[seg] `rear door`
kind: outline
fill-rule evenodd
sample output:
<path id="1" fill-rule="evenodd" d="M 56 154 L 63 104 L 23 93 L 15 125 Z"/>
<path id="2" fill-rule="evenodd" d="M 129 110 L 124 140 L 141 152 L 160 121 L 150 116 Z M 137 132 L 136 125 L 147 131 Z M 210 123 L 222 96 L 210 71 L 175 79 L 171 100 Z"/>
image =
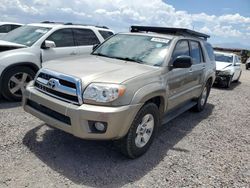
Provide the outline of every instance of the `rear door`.
<path id="1" fill-rule="evenodd" d="M 233 67 L 234 65 L 235 72 L 233 78 L 233 80 L 237 80 L 240 75 L 241 71 L 241 62 L 239 56 L 235 55 L 234 62 Z"/>
<path id="2" fill-rule="evenodd" d="M 90 29 L 82 29 L 76 28 L 74 29 L 73 30 L 74 35 L 76 46 L 77 44 L 78 49 L 78 53 L 79 55 L 90 54 L 92 51 L 93 45 L 97 44 L 101 43 L 100 42 L 95 33 Z"/>
<path id="3" fill-rule="evenodd" d="M 49 40 L 55 42 L 56 46 L 55 48 L 43 49 L 42 50 L 42 60 L 43 62 L 46 61 L 61 58 L 77 55 L 77 47 L 74 41 L 73 33 L 72 29 L 68 28 L 64 29 L 61 29 L 56 31 L 49 36 L 46 40 Z"/>
<path id="4" fill-rule="evenodd" d="M 189 84 L 190 92 L 191 92 L 193 97 L 195 97 L 199 96 L 201 90 L 204 82 L 205 64 L 204 55 L 201 47 L 200 42 L 192 40 L 189 41 L 190 47 L 190 55 L 192 58 L 193 64 L 189 70 L 189 78 L 190 80 Z"/>

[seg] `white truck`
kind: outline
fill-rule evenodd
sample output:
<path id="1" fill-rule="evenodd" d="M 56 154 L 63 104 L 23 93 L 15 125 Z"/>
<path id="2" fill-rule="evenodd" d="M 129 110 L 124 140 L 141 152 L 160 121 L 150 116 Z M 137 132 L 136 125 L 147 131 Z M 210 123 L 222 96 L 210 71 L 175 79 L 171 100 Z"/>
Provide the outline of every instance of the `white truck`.
<path id="1" fill-rule="evenodd" d="M 18 28 L 7 34 L 0 40 L 0 95 L 1 93 L 5 99 L 18 101 L 21 100 L 24 89 L 28 82 L 34 79 L 36 73 L 41 67 L 43 62 L 60 58 L 79 55 L 90 54 L 94 45 L 102 43 L 107 38 L 114 33 L 106 27 L 82 25 L 75 25 L 71 23 L 63 24 L 64 23 L 47 22 L 28 24 Z"/>

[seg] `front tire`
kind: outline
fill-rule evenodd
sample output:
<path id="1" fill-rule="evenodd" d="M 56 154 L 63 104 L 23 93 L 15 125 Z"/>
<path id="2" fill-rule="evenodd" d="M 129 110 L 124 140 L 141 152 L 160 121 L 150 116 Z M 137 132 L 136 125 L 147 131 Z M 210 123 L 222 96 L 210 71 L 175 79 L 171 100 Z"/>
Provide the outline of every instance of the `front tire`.
<path id="1" fill-rule="evenodd" d="M 30 81 L 34 79 L 35 75 L 35 72 L 31 69 L 28 67 L 21 66 L 17 66 L 10 69 L 3 75 L 2 84 L 2 94 L 4 97 L 5 98 L 11 101 L 20 101 L 22 98 L 22 93 L 23 93 L 26 86 Z"/>
<path id="2" fill-rule="evenodd" d="M 230 88 L 232 81 L 233 76 L 231 76 L 227 78 L 225 85 L 226 88 Z"/>
<path id="3" fill-rule="evenodd" d="M 154 138 L 160 123 L 160 118 L 159 111 L 158 107 L 154 104 L 152 103 L 148 103 L 143 106 L 137 114 L 126 136 L 120 140 L 116 141 L 116 145 L 123 154 L 129 158 L 133 159 L 138 157 L 144 154 L 149 148 Z"/>

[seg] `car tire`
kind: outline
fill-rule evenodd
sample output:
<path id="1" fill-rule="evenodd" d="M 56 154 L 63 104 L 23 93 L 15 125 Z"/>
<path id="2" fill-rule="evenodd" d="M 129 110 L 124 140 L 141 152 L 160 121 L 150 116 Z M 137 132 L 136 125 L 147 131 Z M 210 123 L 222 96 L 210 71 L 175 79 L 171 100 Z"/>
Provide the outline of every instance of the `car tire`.
<path id="1" fill-rule="evenodd" d="M 241 71 L 239 76 L 238 77 L 235 81 L 237 83 L 238 83 L 242 73 L 242 71 Z"/>
<path id="2" fill-rule="evenodd" d="M 247 66 L 249 65 L 246 65 L 246 69 L 247 71 L 249 67 Z"/>
<path id="3" fill-rule="evenodd" d="M 230 88 L 232 81 L 233 76 L 229 76 L 231 77 L 228 77 L 225 84 L 225 88 Z"/>
<path id="4" fill-rule="evenodd" d="M 2 94 L 7 100 L 14 101 L 21 101 L 22 97 L 22 94 L 26 85 L 32 80 L 33 80 L 35 76 L 35 72 L 31 69 L 28 67 L 21 66 L 17 66 L 10 69 L 5 73 L 4 73 L 2 81 Z"/>
<path id="5" fill-rule="evenodd" d="M 211 82 L 207 82 L 204 88 L 203 89 L 201 94 L 197 100 L 197 104 L 191 109 L 196 112 L 200 112 L 203 111 L 206 105 L 208 97 L 209 96 L 212 85 Z"/>
<path id="6" fill-rule="evenodd" d="M 158 129 L 160 122 L 159 108 L 153 103 L 148 103 L 143 106 L 137 114 L 133 121 L 131 126 L 126 136 L 119 140 L 114 142 L 116 145 L 121 152 L 122 153 L 129 158 L 133 159 L 138 157 L 144 154 L 149 148 L 153 140 Z"/>

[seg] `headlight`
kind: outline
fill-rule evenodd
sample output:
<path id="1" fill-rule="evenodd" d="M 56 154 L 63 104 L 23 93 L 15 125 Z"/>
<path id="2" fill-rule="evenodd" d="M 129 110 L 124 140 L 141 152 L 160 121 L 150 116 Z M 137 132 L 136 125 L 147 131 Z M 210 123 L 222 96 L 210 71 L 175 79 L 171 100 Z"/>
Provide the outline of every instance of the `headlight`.
<path id="1" fill-rule="evenodd" d="M 218 75 L 230 75 L 231 73 L 231 71 L 229 70 L 222 70 L 224 71 L 220 71 Z"/>
<path id="2" fill-rule="evenodd" d="M 83 99 L 86 100 L 91 100 L 97 102 L 106 103 L 111 102 L 115 100 L 121 96 L 125 93 L 125 86 L 120 85 L 116 84 L 109 84 L 95 83 L 91 83 L 86 89 L 83 94 Z"/>

